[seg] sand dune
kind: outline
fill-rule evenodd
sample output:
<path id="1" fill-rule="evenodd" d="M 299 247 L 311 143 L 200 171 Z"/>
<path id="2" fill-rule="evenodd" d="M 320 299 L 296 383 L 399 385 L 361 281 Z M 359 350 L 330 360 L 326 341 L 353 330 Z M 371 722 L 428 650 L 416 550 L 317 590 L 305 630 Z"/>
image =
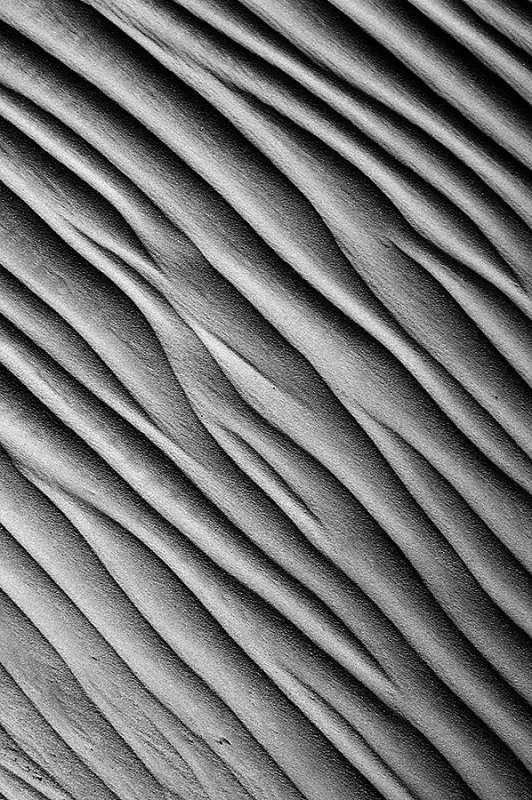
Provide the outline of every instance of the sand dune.
<path id="1" fill-rule="evenodd" d="M 532 15 L 525 3 L 468 0 L 0 0 L 0 797 L 15 800 L 522 800 L 532 798 L 532 115 Z"/>

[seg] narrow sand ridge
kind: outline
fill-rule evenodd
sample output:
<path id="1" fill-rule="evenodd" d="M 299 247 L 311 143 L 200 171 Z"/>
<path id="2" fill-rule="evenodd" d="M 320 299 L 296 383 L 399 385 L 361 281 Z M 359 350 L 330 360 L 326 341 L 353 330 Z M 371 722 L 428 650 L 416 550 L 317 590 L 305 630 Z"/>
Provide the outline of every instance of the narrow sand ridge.
<path id="1" fill-rule="evenodd" d="M 0 799 L 13 800 L 532 800 L 532 10 L 525 1 L 477 0 L 0 0 Z"/>

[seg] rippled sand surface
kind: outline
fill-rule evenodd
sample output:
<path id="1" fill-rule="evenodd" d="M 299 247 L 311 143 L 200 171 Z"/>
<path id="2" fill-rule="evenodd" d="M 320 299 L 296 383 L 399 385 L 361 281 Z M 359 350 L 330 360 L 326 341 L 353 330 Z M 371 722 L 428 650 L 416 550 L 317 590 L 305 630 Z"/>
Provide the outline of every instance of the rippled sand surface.
<path id="1" fill-rule="evenodd" d="M 513 0 L 0 0 L 0 799 L 13 800 L 531 800 L 532 793 L 532 249 L 532 6 Z"/>

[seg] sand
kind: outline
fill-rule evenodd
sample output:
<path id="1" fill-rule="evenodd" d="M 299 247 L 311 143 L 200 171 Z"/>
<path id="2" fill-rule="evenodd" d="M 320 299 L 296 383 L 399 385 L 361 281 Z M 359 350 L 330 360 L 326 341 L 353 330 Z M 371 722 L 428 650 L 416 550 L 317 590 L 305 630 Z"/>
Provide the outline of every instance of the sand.
<path id="1" fill-rule="evenodd" d="M 532 152 L 532 15 L 525 3 L 473 0 L 0 0 L 0 799 L 31 800 L 528 800 L 532 798 Z"/>

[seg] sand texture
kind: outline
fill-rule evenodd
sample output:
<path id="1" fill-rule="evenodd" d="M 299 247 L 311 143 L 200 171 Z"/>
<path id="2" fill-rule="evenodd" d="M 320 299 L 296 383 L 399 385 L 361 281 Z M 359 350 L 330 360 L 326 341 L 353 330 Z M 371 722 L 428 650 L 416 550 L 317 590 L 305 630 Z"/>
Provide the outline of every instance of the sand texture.
<path id="1" fill-rule="evenodd" d="M 532 5 L 525 0 L 0 0 L 0 800 L 532 800 Z"/>

